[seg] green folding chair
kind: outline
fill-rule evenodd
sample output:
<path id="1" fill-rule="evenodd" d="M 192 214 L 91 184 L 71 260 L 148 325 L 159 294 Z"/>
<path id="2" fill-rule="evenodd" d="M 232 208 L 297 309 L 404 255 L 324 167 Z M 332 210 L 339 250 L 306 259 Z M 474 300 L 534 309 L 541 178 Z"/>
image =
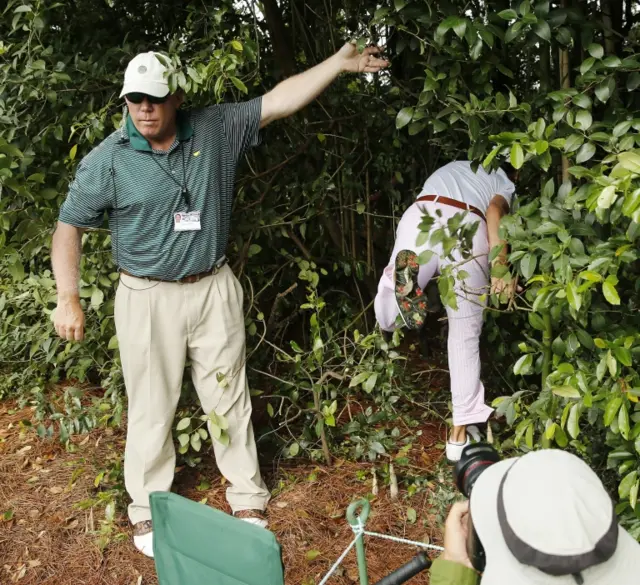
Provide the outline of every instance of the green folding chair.
<path id="1" fill-rule="evenodd" d="M 280 545 L 272 532 L 235 518 L 223 512 L 187 499 L 172 493 L 157 492 L 150 495 L 152 517 L 154 529 L 154 556 L 159 585 L 284 585 L 284 575 Z"/>

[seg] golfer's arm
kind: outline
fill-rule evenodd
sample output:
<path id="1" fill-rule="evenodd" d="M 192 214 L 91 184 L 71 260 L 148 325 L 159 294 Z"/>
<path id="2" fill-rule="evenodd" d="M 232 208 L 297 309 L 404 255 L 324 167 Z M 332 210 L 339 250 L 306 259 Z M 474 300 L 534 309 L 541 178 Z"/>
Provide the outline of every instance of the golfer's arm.
<path id="1" fill-rule="evenodd" d="M 283 81 L 263 96 L 262 105 L 261 128 L 274 121 L 292 115 L 313 101 L 338 77 L 343 70 L 343 62 L 341 56 L 337 53 L 331 57 L 314 67 L 302 73 L 289 78 Z"/>
<path id="2" fill-rule="evenodd" d="M 51 256 L 52 264 L 56 282 L 59 302 L 79 299 L 79 269 L 81 254 L 81 240 L 84 229 L 60 222 L 58 222 L 53 238 Z"/>
<path id="3" fill-rule="evenodd" d="M 489 246 L 491 251 L 497 246 L 501 246 L 501 250 L 499 254 L 495 259 L 494 264 L 498 263 L 507 264 L 507 243 L 500 238 L 499 231 L 501 219 L 509 213 L 509 205 L 505 198 L 500 195 L 496 195 L 492 200 L 487 210 L 486 216 Z"/>

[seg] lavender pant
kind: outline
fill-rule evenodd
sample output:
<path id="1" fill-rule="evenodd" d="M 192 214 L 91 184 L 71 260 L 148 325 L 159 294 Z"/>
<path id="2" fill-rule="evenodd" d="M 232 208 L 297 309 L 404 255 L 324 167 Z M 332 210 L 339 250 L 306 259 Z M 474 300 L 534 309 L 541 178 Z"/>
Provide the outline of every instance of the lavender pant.
<path id="1" fill-rule="evenodd" d="M 395 244 L 388 266 L 384 270 L 378 286 L 378 291 L 375 301 L 375 315 L 382 330 L 389 331 L 395 329 L 398 310 L 394 290 L 393 272 L 396 255 L 402 250 L 412 250 L 419 254 L 426 250 L 432 250 L 434 254 L 429 262 L 420 266 L 418 281 L 419 286 L 424 289 L 432 278 L 448 265 L 453 265 L 457 271 L 464 271 L 468 275 L 461 281 L 456 278 L 455 288 L 458 310 L 446 307 L 449 327 L 448 344 L 448 354 L 453 410 L 453 425 L 459 426 L 486 422 L 493 410 L 484 403 L 485 390 L 480 378 L 479 340 L 482 328 L 484 310 L 490 282 L 488 262 L 489 248 L 486 223 L 476 215 L 467 212 L 464 222 L 480 222 L 473 240 L 473 259 L 464 260 L 460 251 L 454 249 L 453 258 L 442 258 L 442 245 L 430 246 L 428 242 L 419 247 L 415 243 L 419 233 L 419 225 L 424 210 L 436 219 L 434 230 L 446 224 L 447 220 L 458 213 L 466 213 L 456 208 L 436 202 L 422 202 L 414 204 L 407 209 L 398 225 Z M 435 215 L 436 210 L 440 210 L 443 215 L 439 218 Z"/>

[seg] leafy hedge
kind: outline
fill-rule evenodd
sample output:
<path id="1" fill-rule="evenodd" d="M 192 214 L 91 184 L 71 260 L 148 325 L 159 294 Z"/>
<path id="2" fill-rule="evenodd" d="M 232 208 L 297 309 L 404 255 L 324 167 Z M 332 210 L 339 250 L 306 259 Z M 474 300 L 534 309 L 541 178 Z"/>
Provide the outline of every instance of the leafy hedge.
<path id="1" fill-rule="evenodd" d="M 374 79 L 343 77 L 313 107 L 268 131 L 266 144 L 248 157 L 239 179 L 230 256 L 246 290 L 251 379 L 272 420 L 272 434 L 287 456 L 325 457 L 340 449 L 373 459 L 396 453 L 408 439 L 401 436 L 399 417 L 415 428 L 409 399 L 423 391 L 409 383 L 397 339 L 388 342 L 375 332 L 370 306 L 380 271 L 387 260 L 397 220 L 428 173 L 449 159 L 467 157 L 490 166 L 505 160 L 522 169 L 516 211 L 503 225 L 511 247 L 511 269 L 526 289 L 507 309 L 493 298 L 485 331 L 489 388 L 513 430 L 502 442 L 504 449 L 526 450 L 554 444 L 584 455 L 619 494 L 619 514 L 640 538 L 640 439 L 639 318 L 640 152 L 638 9 L 631 0 L 425 3 L 421 0 L 351 1 L 341 6 L 311 6 L 298 0 L 266 0 L 261 4 L 224 1 L 205 8 L 201 3 L 158 1 L 151 15 L 144 2 L 84 0 L 57 2 L 9 0 L 0 17 L 0 393 L 37 404 L 41 435 L 53 433 L 52 419 L 63 435 L 99 424 L 119 424 L 123 409 L 122 386 L 113 321 L 113 299 L 117 278 L 109 253 L 110 233 L 101 229 L 84 237 L 81 292 L 88 316 L 86 343 L 69 345 L 56 339 L 49 319 L 56 302 L 49 257 L 50 235 L 77 161 L 120 123 L 119 78 L 128 59 L 138 51 L 164 47 L 175 69 L 170 83 L 185 90 L 192 104 L 260 95 L 280 78 L 322 60 L 348 38 L 385 43 L 393 64 L 390 72 Z M 196 464 L 203 434 L 188 397 L 180 409 L 177 436 L 188 463 Z M 450 302 L 451 274 L 438 283 L 444 302 Z"/>

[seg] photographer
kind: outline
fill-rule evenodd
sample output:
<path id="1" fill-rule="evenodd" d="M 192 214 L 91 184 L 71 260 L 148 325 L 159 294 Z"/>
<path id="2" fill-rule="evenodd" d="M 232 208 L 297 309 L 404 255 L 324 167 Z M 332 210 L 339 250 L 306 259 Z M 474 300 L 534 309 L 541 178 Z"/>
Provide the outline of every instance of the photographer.
<path id="1" fill-rule="evenodd" d="M 465 467 L 457 469 L 459 487 L 471 500 L 453 505 L 445 526 L 444 553 L 431 567 L 431 585 L 602 585 L 635 585 L 640 583 L 640 545 L 618 524 L 614 505 L 599 478 L 582 460 L 572 454 L 558 450 L 541 450 L 524 456 L 495 463 L 479 452 Z M 489 446 L 481 446 L 486 456 Z"/>

